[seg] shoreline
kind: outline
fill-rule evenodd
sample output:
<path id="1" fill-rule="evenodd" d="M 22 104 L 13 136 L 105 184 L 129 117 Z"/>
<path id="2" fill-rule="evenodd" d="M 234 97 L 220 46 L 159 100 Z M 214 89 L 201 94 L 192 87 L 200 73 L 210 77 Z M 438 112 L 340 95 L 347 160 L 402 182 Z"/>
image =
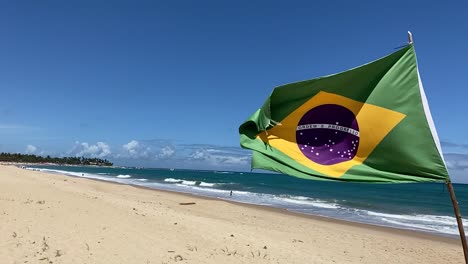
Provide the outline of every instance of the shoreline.
<path id="1" fill-rule="evenodd" d="M 239 206 L 249 207 L 257 210 L 261 210 L 279 213 L 282 214 L 325 222 L 333 222 L 339 224 L 353 226 L 366 229 L 369 228 L 373 228 L 378 229 L 384 232 L 397 233 L 406 236 L 411 234 L 411 236 L 417 236 L 426 239 L 441 239 L 440 242 L 459 244 L 460 240 L 459 236 L 452 236 L 447 234 L 428 232 L 418 230 L 401 228 L 389 226 L 365 223 L 318 215 L 308 214 L 291 211 L 285 208 L 275 207 L 267 205 L 262 205 L 247 203 L 231 200 L 194 194 L 186 192 L 180 192 L 162 189 L 153 188 L 139 185 L 123 183 L 112 181 L 68 175 L 57 173 L 57 174 L 62 176 L 83 179 L 105 183 L 127 186 L 129 186 L 150 191 L 161 192 L 184 196 L 196 199 L 219 201 L 230 203 Z"/>
<path id="2" fill-rule="evenodd" d="M 427 233 L 359 223 L 292 212 L 284 209 L 176 192 L 95 179 L 83 178 L 21 169 L 15 166 L 0 166 L 0 220 L 4 223 L 0 228 L 0 232 L 11 235 L 5 240 L 1 238 L 0 258 L 15 261 L 22 259 L 32 260 L 30 252 L 18 249 L 25 246 L 34 247 L 31 241 L 46 240 L 49 247 L 53 245 L 65 255 L 57 257 L 47 255 L 57 263 L 72 263 L 64 260 L 66 256 L 74 260 L 78 258 L 84 262 L 99 263 L 108 258 L 114 263 L 163 263 L 169 263 L 181 261 L 177 254 L 190 263 L 375 263 L 379 262 L 390 263 L 459 263 L 463 256 L 460 240 Z M 35 249 L 37 253 L 34 257 L 39 260 L 48 252 Z M 108 248 L 90 253 L 91 249 L 101 246 L 105 244 Z M 18 247 L 17 239 L 27 237 L 29 242 L 22 241 Z M 57 226 L 54 222 L 60 222 L 63 226 Z M 119 248 L 125 253 L 116 253 Z M 180 205 L 188 202 L 194 205 Z M 142 262 L 135 261 L 135 257 Z"/>
<path id="3" fill-rule="evenodd" d="M 129 183 L 123 183 L 111 180 L 106 180 L 97 178 L 76 176 L 58 172 L 45 172 L 48 173 L 60 175 L 68 177 L 79 178 L 114 184 L 131 186 L 144 189 L 165 192 L 184 195 L 211 200 L 219 200 L 241 205 L 244 206 L 251 206 L 254 208 L 259 208 L 265 210 L 276 210 L 283 213 L 301 217 L 311 217 L 323 221 L 336 221 L 345 224 L 352 224 L 364 227 L 368 226 L 378 228 L 388 229 L 389 232 L 413 232 L 417 235 L 426 235 L 440 237 L 449 239 L 460 240 L 459 234 L 451 234 L 407 228 L 373 223 L 369 223 L 337 218 L 329 216 L 310 214 L 292 211 L 285 208 L 251 203 L 231 200 L 226 197 L 225 199 L 218 197 L 214 197 L 206 195 L 187 192 L 155 188 Z M 18 168 L 19 164 L 9 164 Z"/>

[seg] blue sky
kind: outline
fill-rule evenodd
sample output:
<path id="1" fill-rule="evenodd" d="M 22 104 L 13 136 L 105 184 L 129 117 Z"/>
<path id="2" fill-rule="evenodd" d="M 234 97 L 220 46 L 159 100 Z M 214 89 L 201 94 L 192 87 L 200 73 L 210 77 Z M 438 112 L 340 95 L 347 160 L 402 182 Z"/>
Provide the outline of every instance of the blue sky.
<path id="1" fill-rule="evenodd" d="M 468 140 L 465 133 L 468 129 L 466 98 L 468 43 L 468 4 L 465 0 L 430 4 L 425 1 L 359 1 L 180 1 L 11 1 L 2 1 L 0 5 L 0 89 L 0 151 L 56 155 L 79 155 L 104 157 L 120 165 L 238 170 L 249 170 L 250 152 L 239 149 L 238 126 L 261 105 L 275 86 L 334 73 L 374 60 L 392 52 L 407 41 L 407 29 L 413 32 L 421 76 L 452 176 L 455 180 L 468 182 Z"/>

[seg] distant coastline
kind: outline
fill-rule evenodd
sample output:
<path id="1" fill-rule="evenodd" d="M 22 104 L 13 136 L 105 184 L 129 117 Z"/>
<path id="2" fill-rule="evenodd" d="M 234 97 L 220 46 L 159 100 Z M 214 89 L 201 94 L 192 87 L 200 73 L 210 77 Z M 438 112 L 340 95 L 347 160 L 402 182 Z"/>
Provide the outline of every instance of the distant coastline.
<path id="1" fill-rule="evenodd" d="M 74 164 L 51 163 L 40 163 L 20 162 L 14 162 L 4 161 L 0 161 L 0 165 L 9 166 L 13 166 L 21 168 L 25 168 L 29 166 L 58 166 L 77 167 L 95 167 L 100 168 L 98 167 L 115 168 L 123 168 L 119 166 L 94 165 Z"/>
<path id="2" fill-rule="evenodd" d="M 38 164 L 45 165 L 86 166 L 111 167 L 113 166 L 113 163 L 105 159 L 96 158 L 74 157 L 52 157 L 48 155 L 46 157 L 29 154 L 12 153 L 8 153 L 2 152 L 0 155 L 0 162 L 3 164 L 26 165 Z"/>

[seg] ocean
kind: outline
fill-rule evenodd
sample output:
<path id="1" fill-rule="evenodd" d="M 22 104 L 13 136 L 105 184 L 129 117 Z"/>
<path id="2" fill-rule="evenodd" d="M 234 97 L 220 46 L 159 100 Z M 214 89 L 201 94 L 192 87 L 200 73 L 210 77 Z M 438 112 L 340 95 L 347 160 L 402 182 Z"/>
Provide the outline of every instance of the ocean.
<path id="1" fill-rule="evenodd" d="M 278 174 L 241 172 L 137 168 L 82 167 L 64 166 L 30 166 L 26 169 L 32 169 L 78 177 L 88 178 L 185 193 L 234 201 L 243 203 L 261 205 L 282 208 L 295 212 L 375 225 L 422 231 L 444 236 L 458 236 L 458 229 L 449 194 L 444 184 L 440 183 L 388 184 L 363 184 L 306 180 Z M 453 184 L 463 218 L 465 229 L 468 229 L 468 185 L 460 184 Z"/>

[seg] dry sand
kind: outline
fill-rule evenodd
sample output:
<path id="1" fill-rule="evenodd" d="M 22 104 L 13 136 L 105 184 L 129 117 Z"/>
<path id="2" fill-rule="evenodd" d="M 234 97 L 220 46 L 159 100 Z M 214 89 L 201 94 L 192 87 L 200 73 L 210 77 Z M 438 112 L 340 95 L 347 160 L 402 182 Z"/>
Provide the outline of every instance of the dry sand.
<path id="1" fill-rule="evenodd" d="M 438 263 L 463 263 L 462 247 L 458 239 L 446 238 L 415 232 L 350 223 L 322 218 L 304 216 L 277 209 L 271 209 L 259 206 L 248 206 L 225 201 L 109 183 L 21 169 L 11 166 L 0 166 L 0 263 L 142 263 L 243 263 Z M 180 205 L 180 203 L 196 203 L 189 205 Z"/>

